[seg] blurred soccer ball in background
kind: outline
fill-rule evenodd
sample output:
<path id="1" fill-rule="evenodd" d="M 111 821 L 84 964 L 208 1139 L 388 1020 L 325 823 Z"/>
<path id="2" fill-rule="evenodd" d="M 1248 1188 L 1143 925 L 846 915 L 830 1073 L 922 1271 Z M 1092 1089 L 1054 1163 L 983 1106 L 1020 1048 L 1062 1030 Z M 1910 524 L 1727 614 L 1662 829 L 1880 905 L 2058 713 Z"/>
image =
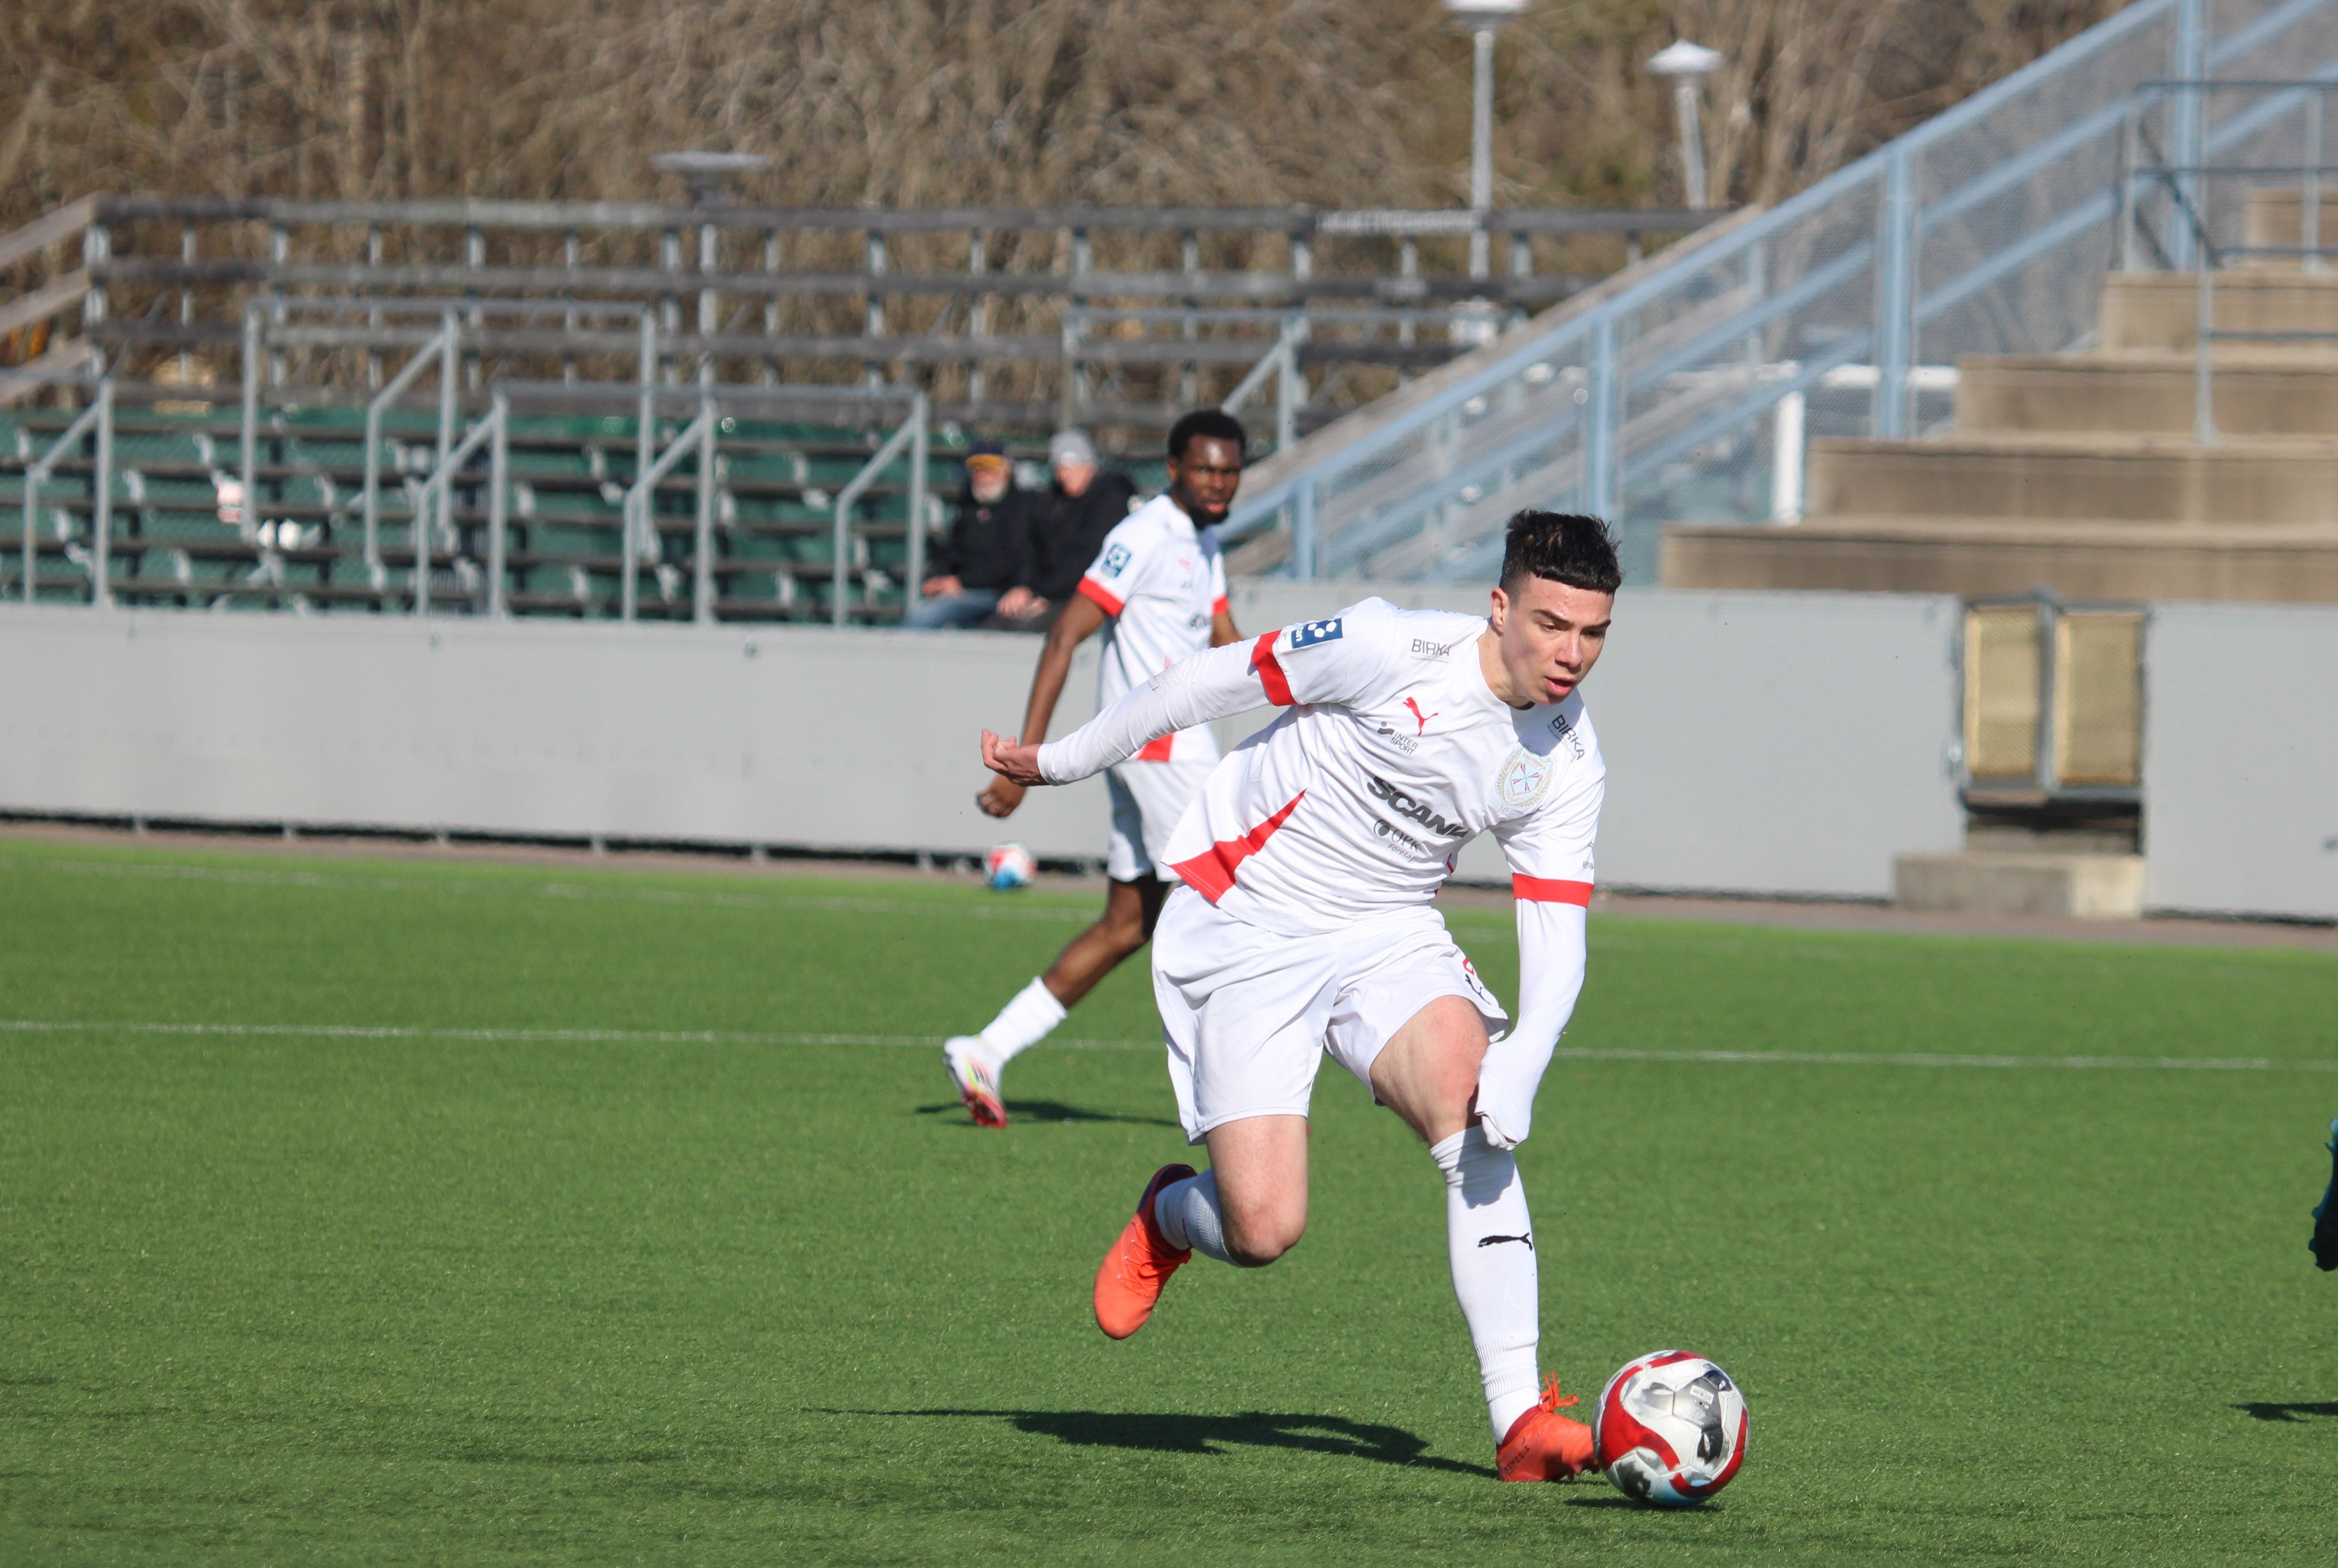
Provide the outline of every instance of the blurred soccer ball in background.
<path id="1" fill-rule="evenodd" d="M 1023 845 L 1009 842 L 993 847 L 987 854 L 985 860 L 985 876 L 987 884 L 993 891 L 1008 891 L 1030 886 L 1036 872 L 1036 859 Z"/>
<path id="2" fill-rule="evenodd" d="M 1735 1475 L 1744 1454 L 1748 1417 L 1744 1396 L 1733 1380 L 1712 1361 L 1683 1350 L 1664 1350 L 1634 1359 L 1610 1379 L 1595 1407 L 1593 1423 L 1596 1462 L 1619 1489 L 1640 1501 L 1665 1506 L 1682 1506 L 1713 1497 Z"/>

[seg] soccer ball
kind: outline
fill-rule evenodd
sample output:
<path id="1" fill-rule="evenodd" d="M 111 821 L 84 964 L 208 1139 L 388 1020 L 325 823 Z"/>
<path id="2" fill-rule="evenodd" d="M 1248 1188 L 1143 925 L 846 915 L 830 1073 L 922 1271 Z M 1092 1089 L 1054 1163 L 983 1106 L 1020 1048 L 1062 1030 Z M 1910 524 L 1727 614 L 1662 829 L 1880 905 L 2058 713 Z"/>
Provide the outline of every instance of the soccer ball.
<path id="1" fill-rule="evenodd" d="M 1708 1359 L 1683 1350 L 1663 1350 L 1634 1359 L 1606 1385 L 1593 1415 L 1596 1461 L 1620 1490 L 1640 1501 L 1664 1506 L 1683 1506 L 1713 1497 L 1735 1475 L 1744 1456 L 1747 1434 L 1747 1408 L 1741 1391 L 1726 1373 Z"/>
<path id="2" fill-rule="evenodd" d="M 1018 843 L 1006 843 L 992 848 L 985 858 L 985 874 L 987 885 L 995 891 L 1007 891 L 1029 886 L 1036 873 L 1036 860 L 1027 848 Z"/>

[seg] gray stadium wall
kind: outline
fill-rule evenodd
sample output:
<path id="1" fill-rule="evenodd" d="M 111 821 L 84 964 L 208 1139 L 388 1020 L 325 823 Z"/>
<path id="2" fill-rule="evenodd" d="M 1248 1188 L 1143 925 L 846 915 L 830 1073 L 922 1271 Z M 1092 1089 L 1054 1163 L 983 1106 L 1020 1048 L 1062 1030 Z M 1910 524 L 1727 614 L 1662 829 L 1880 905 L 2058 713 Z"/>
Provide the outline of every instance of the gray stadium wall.
<path id="1" fill-rule="evenodd" d="M 1105 835 L 1101 784 L 1037 793 L 1008 824 L 976 812 L 977 729 L 1017 726 L 1037 642 L 1011 634 L 432 620 L 0 607 L 0 656 L 15 675 L 0 692 L 0 809 L 112 817 L 968 854 L 1011 835 L 1046 858 L 1101 858 Z M 1962 823 L 1945 750 L 1956 734 L 1955 602 L 1910 596 L 1649 592 L 1625 594 L 1609 649 L 1586 691 L 1611 773 L 1598 874 L 1608 887 L 1855 897 L 1887 897 L 1895 852 L 1956 848 Z M 1363 584 L 1248 584 L 1237 593 L 1236 618 L 1249 631 L 1331 611 L 1375 589 Z M 1379 589 L 1407 603 L 1481 610 L 1482 592 Z M 1094 650 L 1075 671 L 1063 723 L 1093 712 Z M 1489 838 L 1464 851 L 1465 877 L 1507 880 Z M 1264 714 L 1224 726 L 1228 740 L 1254 729 Z"/>
<path id="2" fill-rule="evenodd" d="M 2144 780 L 2146 905 L 2158 909 L 2318 919 L 2338 918 L 2338 609 L 2322 606 L 2167 603 L 2152 607 L 2146 635 Z"/>

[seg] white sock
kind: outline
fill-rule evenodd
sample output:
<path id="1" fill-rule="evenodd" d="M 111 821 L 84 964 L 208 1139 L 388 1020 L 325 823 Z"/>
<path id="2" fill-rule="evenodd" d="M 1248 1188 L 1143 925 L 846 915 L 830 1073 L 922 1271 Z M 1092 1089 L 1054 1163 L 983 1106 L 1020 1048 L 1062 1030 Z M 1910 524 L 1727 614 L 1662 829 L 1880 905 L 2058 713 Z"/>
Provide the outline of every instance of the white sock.
<path id="1" fill-rule="evenodd" d="M 1487 1142 L 1482 1128 L 1475 1124 L 1433 1146 L 1430 1153 L 1446 1178 L 1449 1261 L 1457 1296 L 1477 1352 L 1495 1441 L 1498 1444 L 1519 1416 L 1537 1403 L 1538 1276 L 1527 1202 L 1513 1155 Z"/>
<path id="2" fill-rule="evenodd" d="M 1154 1219 L 1173 1248 L 1195 1250 L 1220 1261 L 1229 1261 L 1213 1172 L 1207 1171 L 1162 1189 L 1154 1200 Z"/>
<path id="3" fill-rule="evenodd" d="M 1066 1010 L 1047 989 L 1041 978 L 1035 978 L 1006 1005 L 993 1021 L 980 1032 L 979 1039 L 1002 1067 L 1020 1052 L 1042 1039 L 1066 1016 Z"/>

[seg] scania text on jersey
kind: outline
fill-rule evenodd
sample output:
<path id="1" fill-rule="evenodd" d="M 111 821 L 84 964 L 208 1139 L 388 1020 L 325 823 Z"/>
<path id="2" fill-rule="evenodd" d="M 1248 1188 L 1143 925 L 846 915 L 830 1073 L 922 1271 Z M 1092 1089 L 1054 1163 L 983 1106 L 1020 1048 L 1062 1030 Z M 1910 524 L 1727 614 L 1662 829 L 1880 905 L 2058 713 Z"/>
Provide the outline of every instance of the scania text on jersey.
<path id="1" fill-rule="evenodd" d="M 1424 803 L 1417 800 L 1377 775 L 1368 775 L 1369 786 L 1372 794 L 1388 804 L 1399 815 L 1415 820 L 1437 834 L 1448 837 L 1467 837 L 1470 831 L 1466 826 L 1447 820 Z"/>

